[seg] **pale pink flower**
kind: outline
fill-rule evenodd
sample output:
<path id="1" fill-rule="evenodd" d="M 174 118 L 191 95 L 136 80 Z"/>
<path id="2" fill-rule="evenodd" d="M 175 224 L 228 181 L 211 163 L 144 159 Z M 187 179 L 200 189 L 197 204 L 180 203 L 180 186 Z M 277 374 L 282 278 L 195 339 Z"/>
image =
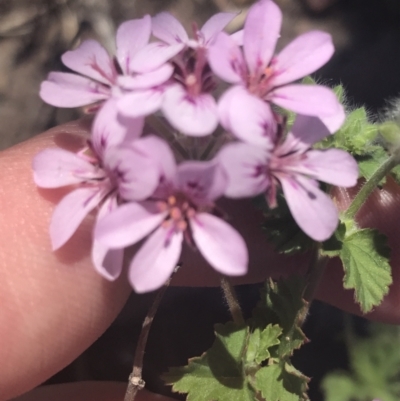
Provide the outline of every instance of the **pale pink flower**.
<path id="1" fill-rule="evenodd" d="M 185 49 L 189 48 L 196 49 L 200 47 L 206 49 L 211 45 L 217 36 L 237 14 L 233 13 L 218 13 L 212 16 L 203 26 L 199 31 L 197 24 L 193 24 L 193 38 L 189 38 L 188 34 L 183 26 L 174 16 L 167 12 L 161 12 L 152 18 L 152 32 L 155 37 L 161 40 L 149 44 L 140 51 L 136 57 L 134 66 L 139 70 L 148 71 L 146 70 L 158 68 L 164 64 Z"/>
<path id="2" fill-rule="evenodd" d="M 215 161 L 207 162 L 184 162 L 177 167 L 168 145 L 153 148 L 155 158 L 159 160 L 162 177 L 160 185 L 154 195 L 146 201 L 127 203 L 97 222 L 95 237 L 99 242 L 112 249 L 129 246 L 148 236 L 146 240 L 131 262 L 129 272 L 129 279 L 136 292 L 145 292 L 157 289 L 166 281 L 178 263 L 181 252 L 183 240 L 200 251 L 209 264 L 221 273 L 229 275 L 241 275 L 247 272 L 248 255 L 245 243 L 237 231 L 213 213 L 215 209 L 214 200 L 221 196 L 226 187 L 226 177 L 223 171 Z"/>
<path id="3" fill-rule="evenodd" d="M 276 206 L 277 187 L 281 186 L 286 200 L 293 217 L 302 230 L 314 240 L 323 241 L 329 238 L 337 227 L 338 221 L 338 212 L 336 206 L 328 195 L 319 189 L 318 180 L 334 185 L 345 187 L 351 187 L 356 184 L 358 176 L 357 164 L 351 155 L 344 151 L 336 149 L 320 150 L 311 149 L 312 145 L 329 134 L 327 128 L 319 119 L 312 117 L 298 116 L 291 130 L 286 137 L 278 136 L 276 146 L 270 151 L 260 147 L 245 143 L 234 143 L 226 145 L 220 152 L 219 158 L 229 177 L 229 183 L 225 193 L 227 197 L 237 198 L 254 196 L 265 192 L 267 201 L 271 207 Z"/>
<path id="4" fill-rule="evenodd" d="M 218 114 L 216 101 L 211 93 L 215 88 L 215 82 L 207 61 L 207 49 L 220 31 L 236 16 L 232 13 L 219 13 L 210 18 L 199 31 L 194 25 L 194 38 L 190 39 L 181 23 L 166 11 L 155 16 L 152 21 L 154 36 L 162 41 L 150 43 L 139 52 L 134 63 L 135 68 L 144 70 L 160 68 L 169 61 L 174 67 L 174 74 L 167 84 L 158 86 L 152 94 L 135 91 L 126 96 L 119 104 L 119 109 L 122 114 L 135 117 L 153 112 L 160 108 L 171 125 L 180 132 L 193 136 L 203 136 L 211 134 L 216 128 L 218 124 Z"/>
<path id="5" fill-rule="evenodd" d="M 107 118 L 107 113 L 98 114 L 94 122 L 92 138 L 87 147 L 76 153 L 59 148 L 48 148 L 36 155 L 33 161 L 34 181 L 41 188 L 54 188 L 75 185 L 75 188 L 60 201 L 54 210 L 50 225 L 50 235 L 53 250 L 57 250 L 65 244 L 71 237 L 87 215 L 96 208 L 100 207 L 97 218 L 102 218 L 117 208 L 122 199 L 129 200 L 143 200 L 153 193 L 159 181 L 159 171 L 146 151 L 151 144 L 159 140 L 154 137 L 147 137 L 133 141 L 128 140 L 132 137 L 136 138 L 138 127 L 133 124 L 128 125 L 125 129 L 117 130 L 118 126 L 114 124 L 114 120 Z M 95 241 L 92 250 L 92 257 L 96 270 L 106 278 L 112 280 L 117 278 L 122 268 L 122 250 L 112 250 Z"/>
<path id="6" fill-rule="evenodd" d="M 332 56 L 334 49 L 330 35 L 320 31 L 313 31 L 300 35 L 281 51 L 278 55 L 274 55 L 275 47 L 280 34 L 282 14 L 277 5 L 270 0 L 260 0 L 251 7 L 245 22 L 243 37 L 243 49 L 226 33 L 221 32 L 210 48 L 208 57 L 211 67 L 215 74 L 224 80 L 235 85 L 222 96 L 219 103 L 220 118 L 223 126 L 241 139 L 245 138 L 247 134 L 246 127 L 249 121 L 262 120 L 264 127 L 268 125 L 270 132 L 275 130 L 275 122 L 269 104 L 273 104 L 300 114 L 319 117 L 332 133 L 341 126 L 345 118 L 344 111 L 332 90 L 322 86 L 293 84 L 293 82 L 314 72 L 328 61 Z"/>
<path id="7" fill-rule="evenodd" d="M 77 49 L 63 53 L 62 60 L 67 67 L 79 74 L 59 72 L 51 72 L 46 80 L 41 84 L 40 96 L 46 102 L 57 107 L 78 107 L 106 101 L 112 98 L 120 98 L 125 94 L 127 89 L 140 89 L 146 93 L 165 82 L 172 74 L 173 70 L 171 65 L 165 64 L 156 69 L 141 70 L 139 75 L 133 66 L 135 57 L 139 50 L 148 44 L 151 33 L 151 16 L 146 16 L 141 19 L 132 20 L 122 23 L 117 31 L 116 40 L 117 49 L 115 59 L 95 40 L 85 40 Z M 115 118 L 117 118 L 117 111 L 115 110 Z"/>

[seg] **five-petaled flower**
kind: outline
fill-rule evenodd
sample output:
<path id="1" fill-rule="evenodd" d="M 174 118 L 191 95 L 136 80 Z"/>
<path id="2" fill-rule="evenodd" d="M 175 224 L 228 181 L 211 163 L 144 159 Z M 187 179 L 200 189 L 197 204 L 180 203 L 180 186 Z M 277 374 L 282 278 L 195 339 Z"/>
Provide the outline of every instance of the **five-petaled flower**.
<path id="1" fill-rule="evenodd" d="M 190 39 L 183 26 L 170 14 L 165 11 L 152 18 L 152 27 L 153 35 L 160 40 L 149 44 L 139 51 L 135 60 L 134 66 L 145 71 L 151 69 L 160 69 L 169 62 L 174 68 L 174 72 L 170 80 L 164 85 L 157 87 L 154 96 L 147 96 L 140 91 L 133 92 L 126 96 L 119 104 L 119 109 L 124 116 L 136 117 L 147 114 L 161 108 L 164 115 L 173 127 L 183 133 L 193 136 L 203 136 L 211 134 L 216 128 L 218 124 L 218 116 L 217 105 L 212 93 L 216 86 L 214 78 L 207 61 L 207 54 L 208 48 L 213 42 L 217 34 L 235 17 L 235 13 L 219 13 L 210 18 L 199 31 L 194 25 L 194 38 Z"/>
<path id="2" fill-rule="evenodd" d="M 239 233 L 227 223 L 213 213 L 215 208 L 214 200 L 221 196 L 226 188 L 227 180 L 225 173 L 215 161 L 206 162 L 188 161 L 177 166 L 168 145 L 160 143 L 152 149 L 159 161 L 162 177 L 159 187 L 151 197 L 144 202 L 131 202 L 123 205 L 96 223 L 95 239 L 108 248 L 117 249 L 134 244 L 149 235 L 148 239 L 136 253 L 130 265 L 129 278 L 134 289 L 139 293 L 157 289 L 166 281 L 178 263 L 184 238 L 189 245 L 198 249 L 211 266 L 221 273 L 234 276 L 245 274 L 247 270 L 248 256 L 246 245 Z"/>
<path id="3" fill-rule="evenodd" d="M 327 62 L 333 54 L 334 49 L 330 35 L 320 31 L 312 31 L 299 36 L 281 51 L 278 55 L 274 55 L 276 43 L 279 37 L 282 15 L 277 5 L 270 0 L 260 0 L 251 7 L 246 18 L 243 35 L 243 51 L 230 36 L 222 32 L 218 36 L 209 50 L 209 62 L 214 73 L 227 82 L 234 84 L 219 100 L 220 123 L 240 139 L 251 142 L 254 134 L 260 140 L 260 132 L 274 132 L 276 128 L 274 112 L 269 105 L 271 103 L 300 114 L 320 117 L 332 133 L 342 125 L 345 118 L 344 110 L 331 89 L 318 85 L 293 84 L 293 82 L 315 71 Z"/>
<path id="4" fill-rule="evenodd" d="M 45 102 L 58 107 L 78 107 L 100 103 L 100 105 L 110 99 L 121 99 L 131 90 L 140 90 L 145 98 L 157 96 L 158 92 L 157 88 L 170 78 L 173 72 L 172 65 L 164 64 L 155 69 L 143 68 L 135 61 L 137 54 L 149 41 L 151 34 L 151 19 L 148 15 L 140 19 L 127 21 L 119 26 L 116 36 L 116 55 L 115 59 L 95 40 L 85 40 L 77 49 L 64 53 L 61 60 L 68 68 L 80 74 L 57 72 L 51 72 L 46 80 L 41 84 L 40 95 Z M 111 118 L 117 121 L 117 102 L 112 102 L 114 114 Z M 108 114 L 112 110 L 109 106 Z"/>
<path id="5" fill-rule="evenodd" d="M 358 169 L 357 164 L 353 157 L 345 151 L 337 149 L 319 150 L 314 150 L 310 147 L 330 133 L 320 120 L 314 117 L 298 116 L 293 126 L 287 136 L 278 135 L 274 147 L 270 150 L 250 144 L 240 142 L 226 145 L 220 152 L 219 157 L 229 177 L 229 183 L 225 193 L 228 197 L 237 198 L 253 196 L 265 193 L 268 204 L 272 207 L 276 207 L 277 185 L 281 186 L 290 210 L 295 220 L 302 230 L 316 241 L 324 241 L 332 235 L 338 224 L 338 210 L 329 195 L 319 189 L 318 181 L 349 188 L 356 184 L 358 176 Z"/>
<path id="6" fill-rule="evenodd" d="M 92 135 L 87 147 L 76 153 L 59 148 L 52 148 L 46 149 L 36 155 L 33 161 L 34 181 L 41 188 L 54 188 L 72 185 L 76 185 L 75 189 L 65 196 L 55 208 L 50 225 L 50 234 L 53 250 L 57 250 L 69 240 L 83 220 L 91 211 L 100 206 L 97 217 L 101 219 L 115 209 L 122 200 L 143 200 L 153 193 L 159 181 L 159 171 L 153 161 L 153 156 L 149 150 L 159 139 L 154 137 L 149 137 L 131 140 L 137 136 L 137 124 L 131 124 L 128 131 L 116 130 L 113 121 L 107 113 L 107 105 L 104 113 L 98 114 L 94 123 Z M 92 251 L 92 257 L 96 270 L 106 278 L 112 280 L 118 277 L 121 271 L 123 254 L 121 250 L 110 250 L 94 240 Z"/>

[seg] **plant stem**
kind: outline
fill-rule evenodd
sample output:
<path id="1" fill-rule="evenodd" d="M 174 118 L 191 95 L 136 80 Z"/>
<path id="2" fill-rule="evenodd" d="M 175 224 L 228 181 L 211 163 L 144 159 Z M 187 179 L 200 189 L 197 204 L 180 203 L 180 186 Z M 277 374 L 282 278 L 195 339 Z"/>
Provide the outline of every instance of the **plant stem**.
<path id="1" fill-rule="evenodd" d="M 306 304 L 300 311 L 298 317 L 298 325 L 301 326 L 303 325 L 305 321 L 312 302 L 314 300 L 317 288 L 323 276 L 329 257 L 321 254 L 321 246 L 319 243 L 315 250 L 306 278 L 306 282 L 303 294 L 303 298 Z"/>
<path id="2" fill-rule="evenodd" d="M 221 277 L 221 287 L 223 291 L 231 314 L 234 322 L 238 325 L 241 325 L 245 323 L 239 303 L 237 297 L 236 292 L 233 286 L 227 277 Z"/>
<path id="3" fill-rule="evenodd" d="M 173 275 L 172 274 L 165 284 L 160 289 L 156 295 L 154 300 L 143 322 L 134 357 L 133 369 L 130 375 L 127 389 L 125 394 L 124 401 L 134 401 L 138 391 L 144 388 L 145 384 L 144 380 L 142 378 L 143 360 L 148 337 L 153 320 L 162 299 L 172 279 Z M 178 265 L 173 274 L 176 272 L 179 267 Z"/>
<path id="4" fill-rule="evenodd" d="M 399 164 L 399 157 L 396 153 L 388 158 L 375 172 L 369 180 L 365 182 L 364 186 L 360 190 L 357 194 L 344 214 L 344 219 L 353 219 L 367 199 L 376 188 L 382 179 L 384 179 L 389 172 L 397 165 Z"/>
<path id="5" fill-rule="evenodd" d="M 189 154 L 177 140 L 171 132 L 170 129 L 161 119 L 154 116 L 150 116 L 147 120 L 152 129 L 153 129 L 160 134 L 177 150 L 184 160 L 190 159 Z"/>

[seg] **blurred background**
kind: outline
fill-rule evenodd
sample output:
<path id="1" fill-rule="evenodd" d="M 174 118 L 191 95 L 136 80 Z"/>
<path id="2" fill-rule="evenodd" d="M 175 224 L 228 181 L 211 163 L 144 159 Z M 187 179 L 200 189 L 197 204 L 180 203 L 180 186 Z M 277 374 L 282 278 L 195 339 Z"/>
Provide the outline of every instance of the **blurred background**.
<path id="1" fill-rule="evenodd" d="M 38 96 L 40 84 L 51 70 L 65 70 L 59 58 L 65 51 L 75 47 L 83 40 L 90 37 L 98 40 L 111 51 L 114 46 L 114 32 L 122 21 L 168 9 L 188 27 L 193 19 L 201 25 L 215 11 L 243 11 L 239 20 L 231 29 L 238 29 L 251 2 L 247 0 L 0 0 L 0 148 L 6 148 L 53 126 L 79 117 L 82 111 L 73 109 L 56 109 L 43 103 Z M 372 119 L 377 118 L 400 93 L 400 2 L 396 0 L 275 0 L 285 13 L 280 48 L 301 33 L 314 29 L 321 29 L 331 33 L 337 50 L 333 58 L 316 76 L 323 83 L 332 86 L 340 82 L 346 87 L 349 106 L 366 105 Z M 199 355 L 213 342 L 213 324 L 229 319 L 220 289 L 179 289 L 169 288 L 155 320 L 146 355 L 144 377 L 150 390 L 168 394 L 168 388 L 164 388 L 159 376 L 169 366 L 185 364 L 188 357 Z M 133 295 L 122 313 L 110 329 L 75 362 L 51 379 L 49 383 L 83 380 L 126 380 L 130 372 L 135 342 L 143 319 L 154 294 Z M 295 366 L 313 378 L 310 387 L 311 401 L 323 400 L 319 382 L 325 374 L 335 369 L 349 367 L 348 351 L 343 340 L 343 313 L 329 306 L 316 302 L 306 323 L 305 332 L 312 341 L 295 355 Z M 258 286 L 243 286 L 238 293 L 248 314 L 258 299 Z M 364 336 L 368 325 L 363 319 L 357 318 L 355 322 L 356 331 Z"/>

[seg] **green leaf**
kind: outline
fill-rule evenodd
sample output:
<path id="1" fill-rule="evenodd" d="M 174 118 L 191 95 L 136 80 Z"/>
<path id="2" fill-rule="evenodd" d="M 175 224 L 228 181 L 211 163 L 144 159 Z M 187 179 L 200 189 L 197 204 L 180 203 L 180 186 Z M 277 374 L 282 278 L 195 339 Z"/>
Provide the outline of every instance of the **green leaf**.
<path id="1" fill-rule="evenodd" d="M 277 197 L 278 205 L 272 209 L 268 208 L 264 197 L 255 198 L 255 200 L 264 213 L 265 219 L 263 223 L 263 228 L 267 236 L 268 240 L 274 244 L 276 252 L 289 255 L 309 249 L 315 242 L 301 230 L 293 218 L 293 217 L 281 192 Z"/>
<path id="2" fill-rule="evenodd" d="M 382 147 L 377 147 L 372 153 L 361 157 L 357 158 L 360 176 L 363 177 L 368 181 L 376 171 L 389 157 L 386 151 Z M 383 179 L 380 183 L 382 186 L 387 179 Z"/>
<path id="3" fill-rule="evenodd" d="M 216 340 L 210 349 L 200 357 L 192 358 L 187 366 L 169 369 L 167 373 L 162 376 L 165 382 L 173 385 L 173 391 L 181 393 L 188 393 L 187 401 L 254 401 L 255 395 L 244 373 L 242 365 L 242 360 L 248 334 L 248 328 L 244 326 L 239 327 L 233 323 L 228 323 L 225 325 L 215 325 Z"/>
<path id="4" fill-rule="evenodd" d="M 390 283 L 392 283 L 391 270 L 389 263 L 390 250 L 388 246 L 386 237 L 374 229 L 361 229 L 357 230 L 345 237 L 340 255 L 345 271 L 344 284 L 344 288 L 349 289 L 354 289 L 356 299 L 364 313 L 368 312 L 375 306 L 379 305 L 384 297 L 388 292 Z"/>
<path id="5" fill-rule="evenodd" d="M 250 363 L 254 362 L 259 365 L 270 357 L 269 347 L 270 348 L 280 343 L 279 337 L 282 333 L 282 329 L 277 325 L 273 325 L 269 324 L 264 330 L 257 328 L 250 334 L 248 341 L 246 355 L 246 362 Z"/>
<path id="6" fill-rule="evenodd" d="M 309 399 L 306 393 L 308 387 L 307 384 L 309 379 L 303 375 L 289 364 L 275 364 L 261 368 L 256 374 L 254 384 L 255 388 L 259 391 L 265 400 L 272 401 L 304 401 Z"/>
<path id="7" fill-rule="evenodd" d="M 325 401 L 338 401 L 363 400 L 367 400 L 364 388 L 360 388 L 359 384 L 355 381 L 351 375 L 345 372 L 334 372 L 325 377 L 322 383 L 322 387 L 324 391 L 325 395 Z"/>
<path id="8" fill-rule="evenodd" d="M 304 278 L 294 276 L 276 283 L 271 281 L 267 283 L 262 296 L 262 300 L 253 313 L 254 324 L 258 327 L 265 327 L 270 323 L 279 325 L 282 329 L 282 334 L 280 338 L 280 344 L 274 349 L 270 351 L 274 358 L 278 358 L 283 359 L 292 355 L 294 350 L 300 348 L 302 344 L 308 341 L 298 323 L 299 312 L 307 305 L 302 297 L 305 285 Z"/>
<path id="9" fill-rule="evenodd" d="M 400 398 L 400 385 L 398 379 L 400 376 L 400 366 L 399 327 L 386 325 L 373 324 L 372 336 L 365 338 L 358 338 L 351 335 L 351 340 L 348 344 L 348 351 L 350 362 L 351 372 L 336 371 L 331 373 L 325 377 L 322 384 L 325 394 L 325 401 L 362 401 L 376 399 L 387 401 L 398 401 Z"/>
<path id="10" fill-rule="evenodd" d="M 378 125 L 370 123 L 365 108 L 359 108 L 354 110 L 348 115 L 344 124 L 335 134 L 327 137 L 316 145 L 317 148 L 337 148 L 345 150 L 354 155 L 369 155 L 377 146 L 373 143 L 379 133 L 378 129 Z"/>
<path id="11" fill-rule="evenodd" d="M 321 254 L 330 257 L 334 257 L 339 256 L 343 246 L 343 241 L 345 237 L 346 231 L 347 230 L 346 225 L 341 221 L 338 226 L 333 235 L 329 239 L 324 242 L 321 250 Z"/>

